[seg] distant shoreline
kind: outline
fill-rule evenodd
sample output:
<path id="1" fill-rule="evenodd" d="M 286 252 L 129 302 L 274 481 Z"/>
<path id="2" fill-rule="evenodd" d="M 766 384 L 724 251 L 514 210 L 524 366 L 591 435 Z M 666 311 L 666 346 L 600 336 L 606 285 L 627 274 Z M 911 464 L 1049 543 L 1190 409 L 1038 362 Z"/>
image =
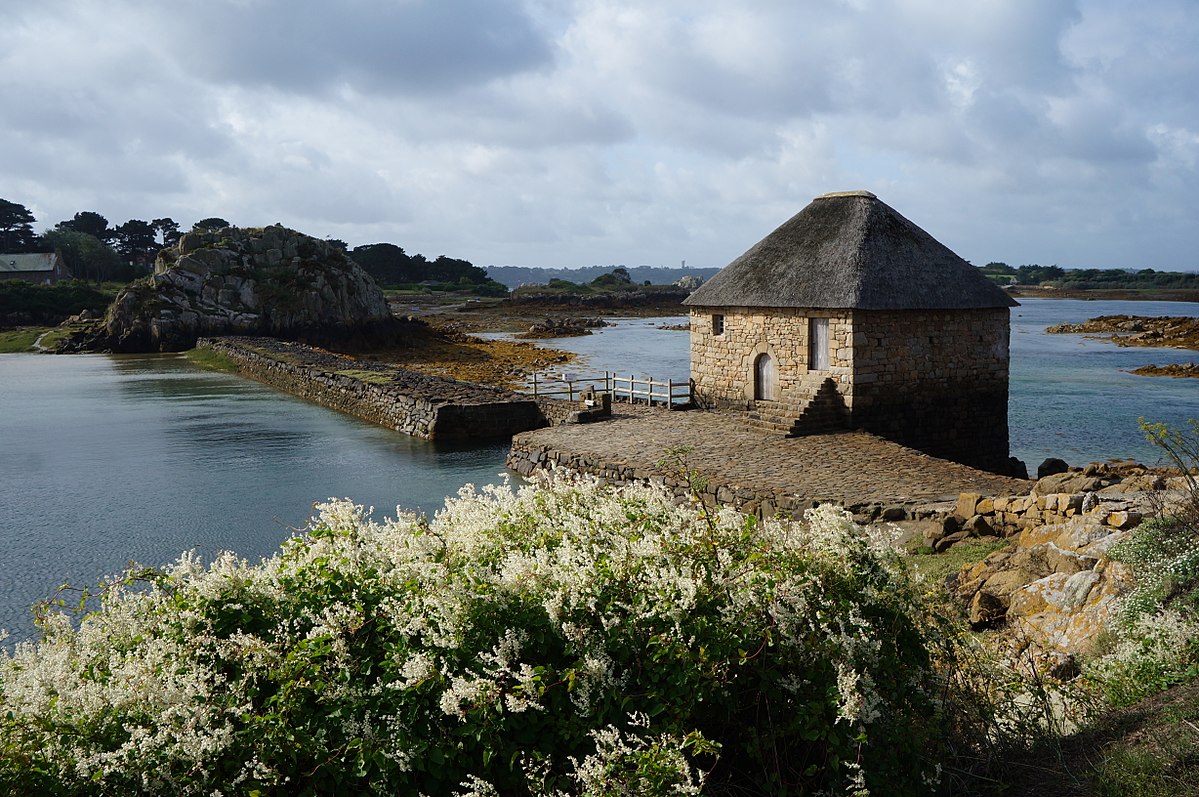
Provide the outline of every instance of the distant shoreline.
<path id="1" fill-rule="evenodd" d="M 1199 290 L 1184 289 L 1180 290 L 1164 289 L 1111 289 L 1079 290 L 1032 286 L 1020 286 L 1007 289 L 1007 293 L 1017 300 L 1027 298 L 1099 300 L 1199 302 Z"/>

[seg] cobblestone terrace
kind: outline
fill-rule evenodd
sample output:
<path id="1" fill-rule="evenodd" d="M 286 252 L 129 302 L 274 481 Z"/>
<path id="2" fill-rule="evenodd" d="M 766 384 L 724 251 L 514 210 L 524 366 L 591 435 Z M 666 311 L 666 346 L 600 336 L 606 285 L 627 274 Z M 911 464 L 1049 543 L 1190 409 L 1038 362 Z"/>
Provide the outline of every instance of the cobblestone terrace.
<path id="1" fill-rule="evenodd" d="M 932 457 L 860 431 L 792 438 L 749 429 L 741 419 L 718 412 L 672 411 L 617 404 L 612 420 L 584 425 L 565 425 L 516 434 L 508 464 L 523 475 L 552 466 L 595 474 L 611 481 L 644 480 L 663 481 L 680 493 L 687 491 L 675 468 L 660 464 L 670 451 L 685 448 L 685 466 L 708 480 L 707 491 L 713 500 L 761 515 L 801 512 L 815 503 L 833 501 L 861 514 L 876 516 L 886 511 L 896 519 L 913 516 L 915 506 L 956 498 L 961 491 L 993 496 L 1026 493 L 1030 483 Z"/>

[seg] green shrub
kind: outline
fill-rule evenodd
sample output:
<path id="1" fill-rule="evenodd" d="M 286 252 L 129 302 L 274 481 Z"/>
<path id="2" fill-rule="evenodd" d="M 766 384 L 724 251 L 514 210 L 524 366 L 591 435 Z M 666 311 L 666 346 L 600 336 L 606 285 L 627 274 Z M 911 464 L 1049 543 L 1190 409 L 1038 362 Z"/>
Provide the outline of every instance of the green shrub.
<path id="1" fill-rule="evenodd" d="M 1165 425 L 1142 422 L 1141 427 L 1150 441 L 1159 447 L 1185 477 L 1186 487 L 1179 501 L 1139 526 L 1109 552 L 1110 558 L 1129 567 L 1136 585 L 1122 601 L 1116 625 L 1111 629 L 1113 640 L 1112 649 L 1090 663 L 1086 672 L 1111 702 L 1122 706 L 1199 676 L 1199 488 L 1194 475 L 1199 464 L 1199 420 L 1189 420 L 1187 429 L 1171 429 Z"/>
<path id="2" fill-rule="evenodd" d="M 28 313 L 35 321 L 55 323 L 86 309 L 97 315 L 102 314 L 111 301 L 112 296 L 90 284 L 79 280 L 64 281 L 53 285 L 37 285 L 17 280 L 0 281 L 0 316 L 17 313 Z"/>
<path id="3" fill-rule="evenodd" d="M 73 624 L 68 614 L 46 612 L 40 637 L 0 659 L 0 787 L 19 793 L 323 793 L 678 794 L 708 789 L 751 794 L 795 794 L 865 788 L 891 795 L 924 793 L 937 724 L 924 611 L 896 556 L 834 508 L 813 509 L 805 526 L 678 507 L 665 491 L 633 486 L 616 489 L 585 483 L 461 494 L 430 522 L 409 514 L 378 524 L 348 502 L 321 504 L 308 532 L 289 540 L 278 555 L 255 566 L 225 554 L 206 567 L 187 555 L 166 572 L 135 571 L 105 587 L 102 608 Z"/>

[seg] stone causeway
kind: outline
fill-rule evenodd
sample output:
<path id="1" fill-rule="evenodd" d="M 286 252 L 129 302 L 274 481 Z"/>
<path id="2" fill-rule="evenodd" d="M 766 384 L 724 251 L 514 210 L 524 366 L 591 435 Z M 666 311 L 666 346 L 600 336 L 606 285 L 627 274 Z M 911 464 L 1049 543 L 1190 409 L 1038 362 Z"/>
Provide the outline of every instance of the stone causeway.
<path id="1" fill-rule="evenodd" d="M 541 407 L 534 399 L 505 390 L 421 373 L 389 365 L 355 359 L 302 344 L 261 337 L 201 338 L 197 345 L 227 357 L 237 365 L 241 373 L 299 397 L 409 435 L 432 440 L 498 439 L 548 423 Z"/>
<path id="2" fill-rule="evenodd" d="M 642 481 L 664 484 L 681 497 L 692 492 L 684 473 L 691 470 L 705 482 L 701 494 L 704 502 L 731 506 L 756 516 L 799 515 L 806 509 L 825 502 L 841 504 L 863 520 L 916 518 L 918 506 L 957 500 L 961 493 L 995 496 L 1027 493 L 1033 482 L 999 475 L 933 457 L 862 431 L 792 437 L 751 428 L 743 417 L 717 411 L 675 411 L 639 405 L 615 404 L 612 419 L 591 424 L 554 426 L 515 435 L 507 465 L 522 475 L 555 470 L 594 475 L 615 483 Z"/>

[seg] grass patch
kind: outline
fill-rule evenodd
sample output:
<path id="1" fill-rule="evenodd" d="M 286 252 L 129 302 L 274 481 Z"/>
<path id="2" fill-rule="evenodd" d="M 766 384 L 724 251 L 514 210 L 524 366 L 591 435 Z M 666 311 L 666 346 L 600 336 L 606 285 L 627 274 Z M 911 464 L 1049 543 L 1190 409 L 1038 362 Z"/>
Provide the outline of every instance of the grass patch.
<path id="1" fill-rule="evenodd" d="M 1195 794 L 1199 776 L 1199 681 L 1190 681 L 1135 704 L 1107 713 L 1074 735 L 1043 740 L 1029 748 L 1000 757 L 983 777 L 969 781 L 961 792 L 986 797 L 1178 797 Z"/>
<path id="2" fill-rule="evenodd" d="M 240 370 L 236 362 L 227 356 L 209 349 L 194 348 L 185 352 L 184 356 L 193 364 L 206 369 L 228 373 L 238 373 Z"/>
<path id="3" fill-rule="evenodd" d="M 71 326 L 60 326 L 49 329 L 41 340 L 41 346 L 48 350 L 54 350 L 61 343 L 70 337 L 77 330 Z"/>
<path id="4" fill-rule="evenodd" d="M 393 377 L 389 374 L 369 370 L 349 369 L 345 369 L 334 372 L 339 375 L 354 379 L 361 382 L 373 384 L 389 384 L 393 382 Z"/>
<path id="5" fill-rule="evenodd" d="M 32 351 L 35 342 L 42 333 L 46 332 L 51 328 L 35 327 L 28 327 L 11 330 L 0 331 L 0 353 L 16 353 Z"/>
<path id="6" fill-rule="evenodd" d="M 1006 547 L 1011 543 L 1007 540 L 985 541 L 963 541 L 954 545 L 946 551 L 938 554 L 927 548 L 921 548 L 906 560 L 910 568 L 920 579 L 935 583 L 939 583 L 960 570 L 963 565 L 980 562 L 993 552 Z"/>

